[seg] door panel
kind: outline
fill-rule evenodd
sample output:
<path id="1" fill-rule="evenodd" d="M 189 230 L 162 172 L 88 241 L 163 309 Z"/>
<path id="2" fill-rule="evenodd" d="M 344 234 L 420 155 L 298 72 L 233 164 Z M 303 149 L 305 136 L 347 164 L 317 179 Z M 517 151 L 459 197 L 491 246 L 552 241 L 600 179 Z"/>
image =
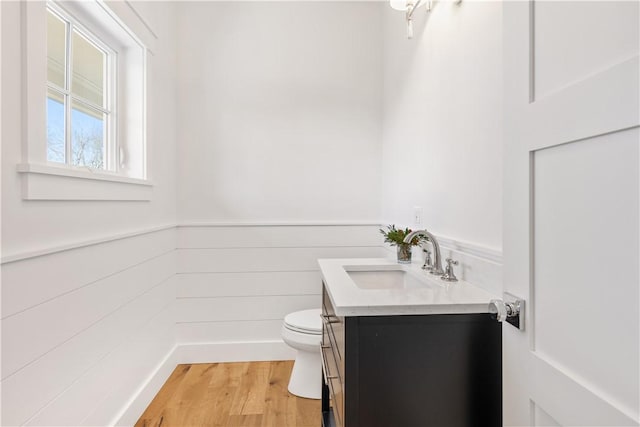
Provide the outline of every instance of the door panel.
<path id="1" fill-rule="evenodd" d="M 561 425 L 548 414 L 532 401 L 532 407 L 533 419 L 532 426 L 541 426 L 550 427 L 559 426 Z"/>
<path id="2" fill-rule="evenodd" d="M 621 406 L 631 408 L 640 399 L 639 366 L 640 325 L 639 310 L 639 256 L 636 237 L 639 233 L 639 155 L 638 142 L 640 135 L 638 128 L 540 150 L 534 152 L 533 231 L 534 258 L 532 289 L 532 321 L 533 349 L 539 357 L 563 368 L 564 372 L 589 384 L 610 396 Z"/>
<path id="3" fill-rule="evenodd" d="M 504 425 L 635 425 L 639 425 L 639 324 L 640 194 L 639 19 L 639 2 L 517 2 L 503 2 L 505 99 L 504 148 L 504 290 L 528 300 L 524 332 L 506 325 L 503 329 Z"/>
<path id="4" fill-rule="evenodd" d="M 583 379 L 576 379 L 561 367 L 555 366 L 533 353 L 529 356 L 527 365 L 531 373 L 532 382 L 529 386 L 530 400 L 562 426 L 605 426 L 609 427 L 620 426 L 637 426 L 636 415 L 627 413 L 626 408 L 622 408 L 617 404 L 612 403 L 607 395 L 591 384 L 586 383 Z M 526 425 L 526 423 L 516 423 L 510 425 Z"/>
<path id="5" fill-rule="evenodd" d="M 545 96 L 614 66 L 636 55 L 640 41 L 637 23 L 639 11 L 639 3 L 634 1 L 626 1 L 606 3 L 593 1 L 581 2 L 556 2 L 540 1 L 534 3 L 532 12 L 533 28 L 535 93 L 534 98 L 538 101 Z M 617 31 L 609 31 L 614 27 Z"/>

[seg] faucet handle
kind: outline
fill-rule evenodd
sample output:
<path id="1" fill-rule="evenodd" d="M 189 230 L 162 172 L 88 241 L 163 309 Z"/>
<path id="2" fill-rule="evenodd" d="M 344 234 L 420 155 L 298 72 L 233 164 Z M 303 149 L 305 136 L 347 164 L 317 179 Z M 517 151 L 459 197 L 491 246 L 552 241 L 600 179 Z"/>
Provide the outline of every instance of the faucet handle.
<path id="1" fill-rule="evenodd" d="M 454 273 L 453 268 L 454 265 L 458 266 L 458 261 L 454 260 L 451 258 L 447 258 L 446 260 L 447 266 L 446 266 L 444 275 L 441 276 L 441 279 L 448 282 L 453 282 L 458 281 L 458 280 Z"/>
<path id="2" fill-rule="evenodd" d="M 425 260 L 422 269 L 429 271 L 433 270 L 433 263 L 431 257 L 431 251 L 425 248 L 423 248 L 423 253 L 425 253 Z"/>

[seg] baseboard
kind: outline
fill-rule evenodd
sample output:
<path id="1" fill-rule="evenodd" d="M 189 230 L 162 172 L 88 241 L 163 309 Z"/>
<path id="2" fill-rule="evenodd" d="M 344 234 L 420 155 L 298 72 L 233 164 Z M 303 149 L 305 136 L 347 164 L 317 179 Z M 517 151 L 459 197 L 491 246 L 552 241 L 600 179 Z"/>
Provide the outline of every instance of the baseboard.
<path id="1" fill-rule="evenodd" d="M 178 364 L 203 363 L 282 360 L 294 360 L 296 351 L 289 347 L 282 341 L 277 341 L 233 342 L 188 343 L 176 345 L 167 355 L 154 371 L 140 387 L 138 391 L 109 425 L 122 426 L 133 426 L 151 402 Z"/>
<path id="2" fill-rule="evenodd" d="M 293 360 L 295 357 L 295 351 L 280 340 L 274 341 L 232 342 L 192 343 L 186 343 L 179 345 L 176 349 L 176 359 L 178 364 L 201 363 L 231 362 L 254 361 L 287 360 Z"/>
<path id="3" fill-rule="evenodd" d="M 111 426 L 133 426 L 148 406 L 169 377 L 177 365 L 176 358 L 176 352 L 177 346 L 174 346 L 165 357 L 158 365 L 151 375 L 141 384 L 138 390 L 120 412 L 113 419 L 109 424 Z"/>

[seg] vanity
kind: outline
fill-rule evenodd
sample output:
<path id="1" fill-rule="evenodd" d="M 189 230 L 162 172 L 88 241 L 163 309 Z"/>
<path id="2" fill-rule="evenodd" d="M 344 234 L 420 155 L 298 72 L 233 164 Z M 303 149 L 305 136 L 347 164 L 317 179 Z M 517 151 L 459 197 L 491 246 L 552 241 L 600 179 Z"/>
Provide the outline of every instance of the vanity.
<path id="1" fill-rule="evenodd" d="M 323 280 L 322 309 L 323 325 L 321 350 L 323 383 L 322 392 L 322 426 L 359 427 L 502 426 L 502 338 L 501 325 L 487 312 L 491 294 L 466 282 L 445 283 L 423 271 L 417 265 L 401 265 L 386 259 L 319 259 Z"/>

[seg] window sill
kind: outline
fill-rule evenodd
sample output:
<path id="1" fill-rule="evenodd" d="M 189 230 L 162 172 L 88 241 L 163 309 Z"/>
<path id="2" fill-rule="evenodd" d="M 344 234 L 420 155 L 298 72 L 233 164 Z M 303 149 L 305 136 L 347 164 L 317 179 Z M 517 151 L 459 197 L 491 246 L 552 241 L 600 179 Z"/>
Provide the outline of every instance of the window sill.
<path id="1" fill-rule="evenodd" d="M 53 166 L 49 164 L 36 164 L 30 163 L 18 165 L 17 170 L 22 176 L 22 196 L 24 200 L 69 200 L 120 201 L 147 201 L 151 200 L 153 186 L 152 181 L 121 176 L 104 172 L 95 172 L 87 170 L 61 166 Z"/>

